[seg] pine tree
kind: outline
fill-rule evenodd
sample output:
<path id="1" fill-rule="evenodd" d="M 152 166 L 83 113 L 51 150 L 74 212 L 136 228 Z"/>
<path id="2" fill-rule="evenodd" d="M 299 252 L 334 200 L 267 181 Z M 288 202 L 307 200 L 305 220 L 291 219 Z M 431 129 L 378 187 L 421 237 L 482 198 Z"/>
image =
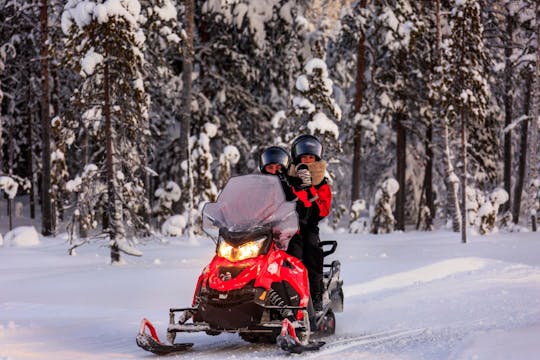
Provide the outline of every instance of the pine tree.
<path id="1" fill-rule="evenodd" d="M 488 61 L 482 39 L 482 25 L 480 17 L 480 4 L 475 0 L 468 0 L 454 4 L 450 17 L 450 36 L 444 45 L 445 51 L 442 66 L 442 83 L 439 88 L 441 99 L 442 110 L 445 115 L 450 129 L 461 128 L 461 148 L 464 152 L 461 158 L 461 168 L 462 218 L 466 215 L 464 209 L 467 174 L 474 170 L 473 179 L 483 184 L 487 179 L 492 177 L 495 163 L 493 149 L 496 145 L 492 130 L 488 128 L 487 110 L 491 92 L 485 76 L 486 65 Z M 463 218 L 460 225 L 464 236 L 466 223 Z M 469 158 L 473 160 L 469 168 L 466 162 Z M 471 134 L 469 140 L 467 134 Z M 487 151 L 483 150 L 488 147 Z"/>
<path id="2" fill-rule="evenodd" d="M 290 126 L 285 136 L 286 141 L 291 141 L 293 137 L 298 136 L 298 134 L 307 133 L 314 135 L 325 145 L 325 157 L 331 161 L 336 160 L 341 148 L 339 138 L 339 129 L 336 123 L 341 119 L 341 109 L 333 97 L 333 83 L 330 79 L 325 61 L 318 58 L 313 58 L 307 62 L 304 68 L 304 73 L 297 78 L 296 85 L 296 89 L 299 95 L 293 98 L 293 107 L 292 111 L 293 119 L 290 120 Z"/>
<path id="3" fill-rule="evenodd" d="M 145 221 L 149 208 L 146 200 L 144 182 L 149 131 L 148 126 L 148 98 L 144 91 L 142 69 L 144 62 L 142 48 L 144 41 L 139 25 L 140 8 L 129 2 L 122 2 L 116 7 L 108 7 L 108 2 L 98 2 L 92 10 L 79 0 L 71 0 L 66 5 L 62 19 L 64 32 L 68 35 L 66 56 L 71 65 L 80 72 L 83 82 L 80 91 L 75 94 L 73 104 L 77 111 L 87 114 L 82 118 L 94 142 L 103 146 L 100 150 L 105 153 L 93 153 L 92 160 L 97 168 L 95 181 L 101 184 L 106 191 L 101 194 L 104 206 L 103 231 L 110 238 L 111 258 L 112 263 L 121 261 L 120 251 L 132 255 L 142 255 L 139 251 L 132 247 L 130 236 L 147 228 Z M 89 208 L 94 204 L 81 204 L 80 207 Z M 86 198 L 83 194 L 79 194 L 79 202 Z"/>
<path id="4" fill-rule="evenodd" d="M 395 200 L 394 196 L 399 190 L 399 184 L 394 178 L 388 178 L 380 186 L 375 195 L 375 199 L 374 200 L 375 206 L 371 221 L 371 228 L 370 232 L 374 234 L 379 234 L 390 233 L 394 231 L 394 227 L 396 222 L 393 214 L 392 207 Z"/>
<path id="5" fill-rule="evenodd" d="M 40 1 L 19 2 L 18 1 L 0 1 L 0 69 L 0 89 L 2 104 L 0 108 L 0 133 L 2 146 L 0 150 L 0 172 L 32 181 L 30 196 L 31 216 L 34 217 L 34 183 L 37 179 L 41 146 L 37 140 L 41 136 L 39 123 L 40 119 L 39 111 L 40 107 L 40 62 L 34 59 L 39 58 L 40 42 L 39 18 L 40 12 Z"/>

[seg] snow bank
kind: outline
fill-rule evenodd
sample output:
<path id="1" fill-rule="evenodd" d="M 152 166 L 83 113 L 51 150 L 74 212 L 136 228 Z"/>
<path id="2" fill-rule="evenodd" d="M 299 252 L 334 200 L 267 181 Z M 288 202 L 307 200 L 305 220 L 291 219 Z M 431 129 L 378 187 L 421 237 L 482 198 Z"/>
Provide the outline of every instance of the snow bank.
<path id="1" fill-rule="evenodd" d="M 186 219 L 181 215 L 175 215 L 167 219 L 162 226 L 162 234 L 169 236 L 181 236 L 186 226 Z"/>
<path id="2" fill-rule="evenodd" d="M 36 246 L 40 244 L 39 236 L 36 230 L 33 226 L 22 226 L 14 229 L 8 232 L 5 236 L 5 245 L 13 247 L 27 247 Z M 0 241 L 0 245 L 3 243 Z"/>

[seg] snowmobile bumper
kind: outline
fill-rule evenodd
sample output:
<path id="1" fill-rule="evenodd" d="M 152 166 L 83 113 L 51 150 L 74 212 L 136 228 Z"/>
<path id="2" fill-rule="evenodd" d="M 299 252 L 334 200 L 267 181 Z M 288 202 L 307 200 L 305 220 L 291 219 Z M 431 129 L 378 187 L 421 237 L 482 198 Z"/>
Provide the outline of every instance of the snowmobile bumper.
<path id="1" fill-rule="evenodd" d="M 238 327 L 232 326 L 226 327 L 222 326 L 218 327 L 214 326 L 203 321 L 195 321 L 192 323 L 186 323 L 182 320 L 176 321 L 174 314 L 176 312 L 184 312 L 188 311 L 193 313 L 198 311 L 201 309 L 195 308 L 176 309 L 172 308 L 170 310 L 170 322 L 166 332 L 170 333 L 189 332 L 201 332 L 214 333 L 214 334 L 222 332 L 230 333 L 267 332 L 279 332 L 282 327 L 282 320 L 269 320 Z M 262 310 L 282 310 L 286 309 L 293 310 L 305 310 L 305 307 L 293 306 L 272 306 L 257 304 Z M 300 322 L 292 320 L 291 325 L 296 331 L 305 331 L 304 325 Z M 185 314 L 183 313 L 181 317 Z"/>

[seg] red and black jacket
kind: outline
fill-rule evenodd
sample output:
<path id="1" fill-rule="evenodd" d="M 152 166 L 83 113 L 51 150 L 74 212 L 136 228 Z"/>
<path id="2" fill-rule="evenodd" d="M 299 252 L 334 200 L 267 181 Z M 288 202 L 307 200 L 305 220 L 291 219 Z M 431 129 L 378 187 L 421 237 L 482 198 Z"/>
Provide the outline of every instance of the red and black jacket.
<path id="1" fill-rule="evenodd" d="M 316 226 L 320 220 L 328 216 L 331 206 L 332 195 L 330 187 L 326 178 L 324 178 L 319 184 L 311 186 L 307 188 L 302 188 L 293 183 L 292 190 L 298 199 L 297 204 L 297 210 L 299 217 L 300 225 L 311 225 Z"/>

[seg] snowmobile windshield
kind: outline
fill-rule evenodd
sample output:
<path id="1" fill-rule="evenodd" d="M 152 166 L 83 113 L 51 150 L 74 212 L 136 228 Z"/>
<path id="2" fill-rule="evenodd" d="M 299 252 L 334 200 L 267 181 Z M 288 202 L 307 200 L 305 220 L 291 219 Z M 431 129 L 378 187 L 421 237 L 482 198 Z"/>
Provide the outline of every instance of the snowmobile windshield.
<path id="1" fill-rule="evenodd" d="M 271 175 L 257 175 L 253 174 L 234 177 L 230 178 L 218 197 L 217 202 L 207 203 L 203 209 L 203 230 L 217 242 L 220 232 L 226 231 L 230 233 L 252 232 L 256 233 L 267 228 L 271 232 L 278 248 L 285 250 L 291 237 L 298 231 L 298 220 L 295 208 L 295 203 L 286 201 L 281 184 L 277 176 Z"/>

